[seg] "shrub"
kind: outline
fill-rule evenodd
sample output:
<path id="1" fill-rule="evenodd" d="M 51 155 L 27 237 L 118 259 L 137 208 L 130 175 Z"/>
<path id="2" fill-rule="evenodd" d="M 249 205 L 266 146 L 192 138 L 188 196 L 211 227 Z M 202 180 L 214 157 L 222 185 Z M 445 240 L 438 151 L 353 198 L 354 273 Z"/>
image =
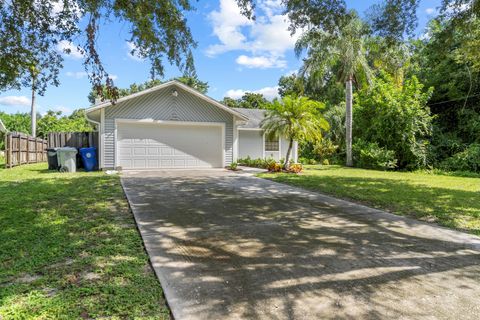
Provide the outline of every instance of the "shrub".
<path id="1" fill-rule="evenodd" d="M 303 169 L 303 168 L 302 164 L 298 163 L 294 163 L 296 164 L 291 164 L 288 171 L 295 173 L 300 173 Z"/>
<path id="2" fill-rule="evenodd" d="M 427 167 L 427 154 L 428 140 L 432 131 L 432 118 L 427 103 L 433 89 L 424 90 L 424 86 L 414 76 L 406 80 L 402 86 L 398 86 L 389 75 L 382 73 L 374 81 L 371 87 L 360 90 L 356 96 L 356 104 L 354 108 L 354 136 L 367 141 L 374 141 L 386 149 L 394 151 L 400 168 L 413 169 Z"/>
<path id="3" fill-rule="evenodd" d="M 317 164 L 317 160 L 310 158 L 305 158 L 303 157 L 298 159 L 300 164 L 307 165 L 313 165 Z"/>
<path id="4" fill-rule="evenodd" d="M 395 159 L 395 152 L 393 151 L 382 148 L 376 143 L 367 142 L 363 140 L 359 139 L 353 146 L 353 153 L 356 166 L 358 167 L 370 169 L 379 169 L 381 170 L 396 169 L 397 159 Z"/>
<path id="5" fill-rule="evenodd" d="M 280 172 L 282 169 L 282 165 L 280 163 L 274 162 L 270 162 L 267 167 L 267 170 L 270 172 Z"/>
<path id="6" fill-rule="evenodd" d="M 234 171 L 237 170 L 238 166 L 238 163 L 237 162 L 233 162 L 229 165 L 229 169 Z"/>
<path id="7" fill-rule="evenodd" d="M 314 151 L 317 156 L 322 160 L 330 158 L 337 150 L 338 146 L 333 144 L 333 142 L 329 139 L 323 139 L 319 141 L 314 145 Z"/>
<path id="8" fill-rule="evenodd" d="M 308 164 L 309 159 L 304 157 L 301 157 L 297 160 L 301 163 L 304 164 Z"/>
<path id="9" fill-rule="evenodd" d="M 322 162 L 322 165 L 330 165 L 330 163 L 328 159 L 324 159 Z"/>
<path id="10" fill-rule="evenodd" d="M 468 148 L 461 152 L 457 153 L 451 157 L 442 162 L 441 168 L 448 171 L 467 171 L 480 173 L 480 144 L 474 143 L 469 146 Z"/>
<path id="11" fill-rule="evenodd" d="M 268 165 L 273 162 L 275 162 L 275 160 L 270 158 L 268 159 L 262 159 L 260 158 L 256 159 L 252 159 L 249 157 L 245 157 L 247 158 L 239 159 L 238 160 L 238 164 L 249 167 L 253 167 L 258 168 L 267 169 Z"/>

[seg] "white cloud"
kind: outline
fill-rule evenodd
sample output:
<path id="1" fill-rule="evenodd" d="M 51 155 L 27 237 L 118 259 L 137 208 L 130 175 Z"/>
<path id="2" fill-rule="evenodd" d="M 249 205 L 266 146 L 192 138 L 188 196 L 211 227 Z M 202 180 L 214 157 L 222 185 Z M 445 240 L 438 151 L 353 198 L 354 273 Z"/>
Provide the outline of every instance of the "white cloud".
<path id="1" fill-rule="evenodd" d="M 250 53 L 250 57 L 243 55 L 239 56 L 236 61 L 238 64 L 252 68 L 282 68 L 286 66 L 286 62 L 284 58 L 286 51 L 294 48 L 295 43 L 298 38 L 298 34 L 292 36 L 288 30 L 289 22 L 287 16 L 281 14 L 282 8 L 281 1 L 277 0 L 267 0 L 259 2 L 259 9 L 263 14 L 257 13 L 257 17 L 256 21 L 249 20 L 243 16 L 234 0 L 220 0 L 220 11 L 212 11 L 208 17 L 213 26 L 213 34 L 218 38 L 219 43 L 209 46 L 206 51 L 206 55 L 212 57 L 222 53 L 239 50 Z"/>
<path id="2" fill-rule="evenodd" d="M 51 109 L 54 111 L 60 111 L 64 114 L 68 114 L 72 113 L 73 110 L 71 108 L 63 106 L 57 106 Z"/>
<path id="3" fill-rule="evenodd" d="M 464 3 L 460 5 L 456 4 L 456 2 L 452 2 L 448 4 L 446 8 L 445 13 L 452 15 L 453 14 L 458 14 L 466 11 L 470 9 L 473 3 L 473 1 L 468 2 L 470 3 Z"/>
<path id="4" fill-rule="evenodd" d="M 69 77 L 75 78 L 76 79 L 80 79 L 88 76 L 88 75 L 85 71 L 73 72 L 69 72 L 71 71 L 67 72 L 66 71 L 66 75 Z"/>
<path id="5" fill-rule="evenodd" d="M 257 93 L 264 95 L 265 98 L 269 100 L 279 97 L 278 90 L 279 86 L 274 86 L 276 87 L 266 87 L 256 90 L 250 90 L 234 89 L 228 90 L 225 94 L 226 97 L 229 97 L 233 99 L 238 99 L 242 97 L 246 92 Z"/>
<path id="6" fill-rule="evenodd" d="M 240 55 L 236 60 L 237 64 L 244 66 L 248 68 L 258 68 L 262 69 L 271 68 L 282 68 L 286 67 L 286 61 L 283 59 L 277 56 L 268 57 L 264 56 L 255 56 L 251 57 L 244 55 Z"/>
<path id="7" fill-rule="evenodd" d="M 266 98 L 270 100 L 279 97 L 278 91 L 279 87 L 277 86 L 273 87 L 265 87 L 255 91 L 255 93 L 259 93 L 264 95 Z"/>
<path id="8" fill-rule="evenodd" d="M 52 4 L 52 11 L 53 15 L 57 15 L 61 13 L 64 9 L 64 4 L 62 0 L 52 0 L 50 1 Z M 77 3 L 70 3 L 70 9 L 74 15 L 76 15 L 79 19 L 82 15 L 81 11 Z"/>
<path id="9" fill-rule="evenodd" d="M 207 16 L 213 25 L 213 34 L 218 37 L 220 44 L 213 45 L 207 48 L 206 54 L 209 56 L 214 56 L 218 54 L 233 50 L 244 49 L 245 43 L 247 39 L 240 29 L 246 26 L 252 25 L 255 23 L 242 15 L 238 6 L 234 0 L 220 0 L 220 11 L 213 11 Z"/>
<path id="10" fill-rule="evenodd" d="M 61 40 L 57 45 L 57 50 L 65 55 L 74 59 L 80 59 L 84 57 L 84 51 L 76 45 L 69 41 L 65 40 Z"/>
<path id="11" fill-rule="evenodd" d="M 427 15 L 433 15 L 438 11 L 434 8 L 427 8 L 425 11 Z"/>
<path id="12" fill-rule="evenodd" d="M 65 73 L 67 75 L 65 76 L 71 77 L 76 79 L 80 79 L 84 78 L 88 76 L 88 73 L 84 71 L 75 72 L 71 72 L 69 71 Z M 114 74 L 110 74 L 109 77 L 113 80 L 119 79 L 118 78 L 118 76 Z"/>
<path id="13" fill-rule="evenodd" d="M 0 97 L 0 105 L 9 106 L 30 106 L 30 99 L 24 96 L 3 96 L 5 97 Z"/>
<path id="14" fill-rule="evenodd" d="M 144 60 L 140 55 L 139 57 L 137 46 L 132 42 L 127 41 L 126 43 L 128 51 L 127 54 L 130 59 L 137 61 L 144 61 Z M 132 55 L 132 51 L 136 51 L 133 53 Z"/>

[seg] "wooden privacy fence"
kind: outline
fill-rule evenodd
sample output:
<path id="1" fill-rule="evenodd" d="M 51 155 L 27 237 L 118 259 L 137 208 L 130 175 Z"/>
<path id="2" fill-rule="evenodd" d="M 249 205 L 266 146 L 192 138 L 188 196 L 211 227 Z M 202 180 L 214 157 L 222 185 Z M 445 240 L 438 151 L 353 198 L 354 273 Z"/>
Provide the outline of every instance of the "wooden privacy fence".
<path id="1" fill-rule="evenodd" d="M 6 168 L 11 168 L 19 165 L 33 163 L 43 162 L 47 160 L 47 155 L 46 151 L 47 147 L 47 141 L 40 138 L 36 138 L 22 133 L 7 133 L 5 139 L 5 164 Z"/>
<path id="2" fill-rule="evenodd" d="M 93 147 L 98 147 L 98 132 L 56 132 L 47 134 L 48 148 L 63 147 L 72 147 L 76 148 Z"/>

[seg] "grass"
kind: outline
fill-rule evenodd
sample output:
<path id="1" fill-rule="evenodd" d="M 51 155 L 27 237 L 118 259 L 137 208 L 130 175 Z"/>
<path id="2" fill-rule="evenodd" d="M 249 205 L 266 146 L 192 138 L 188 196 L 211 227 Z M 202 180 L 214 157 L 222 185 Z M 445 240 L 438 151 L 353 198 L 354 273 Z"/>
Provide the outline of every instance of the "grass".
<path id="1" fill-rule="evenodd" d="M 109 176 L 101 172 L 65 174 L 48 171 L 46 164 L 36 164 L 8 169 L 0 169 L 0 319 L 62 318 L 69 319 L 107 317 L 111 319 L 169 319 L 169 312 L 165 304 L 161 287 L 153 273 L 117 176 Z"/>
<path id="2" fill-rule="evenodd" d="M 463 177 L 423 172 L 392 172 L 368 170 L 335 166 L 306 166 L 304 171 L 301 175 L 285 174 L 260 174 L 261 177 L 311 190 L 333 195 L 342 198 L 357 201 L 373 207 L 431 222 L 435 222 L 443 226 L 468 232 L 480 236 L 480 177 Z"/>

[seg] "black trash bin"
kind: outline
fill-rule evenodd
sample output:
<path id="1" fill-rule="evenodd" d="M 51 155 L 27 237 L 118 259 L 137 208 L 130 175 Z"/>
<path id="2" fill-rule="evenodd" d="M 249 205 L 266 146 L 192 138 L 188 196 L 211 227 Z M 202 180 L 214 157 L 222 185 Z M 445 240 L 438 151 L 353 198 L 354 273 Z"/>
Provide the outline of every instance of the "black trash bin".
<path id="1" fill-rule="evenodd" d="M 46 151 L 47 151 L 48 167 L 49 170 L 59 170 L 58 160 L 57 155 L 57 150 L 60 148 L 47 148 Z"/>

